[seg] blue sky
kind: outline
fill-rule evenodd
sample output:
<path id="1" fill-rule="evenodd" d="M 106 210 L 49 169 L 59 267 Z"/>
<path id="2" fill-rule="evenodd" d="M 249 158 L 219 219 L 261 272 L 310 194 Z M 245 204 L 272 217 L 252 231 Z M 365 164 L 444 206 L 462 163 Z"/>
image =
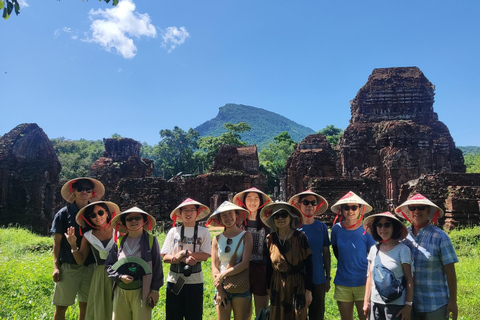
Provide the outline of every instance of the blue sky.
<path id="1" fill-rule="evenodd" d="M 228 103 L 245 104 L 276 112 L 316 131 L 330 124 L 345 129 L 350 118 L 350 102 L 365 83 L 374 68 L 410 66 L 418 66 L 436 87 L 434 110 L 449 128 L 457 146 L 480 145 L 478 126 L 480 119 L 480 0 L 453 1 L 425 0 L 340 1 L 232 0 L 121 0 L 117 7 L 96 0 L 86 1 L 73 0 L 41 1 L 23 0 L 20 14 L 0 23 L 2 58 L 0 64 L 1 111 L 0 134 L 4 134 L 20 123 L 36 122 L 50 138 L 84 139 L 95 140 L 110 136 L 114 133 L 153 145 L 160 140 L 159 131 L 177 126 L 187 131 L 216 116 L 218 108 Z"/>

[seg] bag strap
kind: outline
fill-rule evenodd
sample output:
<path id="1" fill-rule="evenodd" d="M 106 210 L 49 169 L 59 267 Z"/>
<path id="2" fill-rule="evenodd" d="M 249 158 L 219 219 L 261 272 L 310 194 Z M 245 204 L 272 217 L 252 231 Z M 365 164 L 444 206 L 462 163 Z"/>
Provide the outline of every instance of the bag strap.
<path id="1" fill-rule="evenodd" d="M 194 229 L 193 247 L 193 252 L 195 252 L 195 250 L 198 234 L 198 224 L 196 221 Z M 185 238 L 184 233 L 184 226 L 182 223 L 181 230 L 181 236 L 182 246 L 183 248 L 183 243 Z"/>
<path id="2" fill-rule="evenodd" d="M 246 232 L 245 231 L 238 243 L 233 255 L 232 256 L 230 260 L 228 265 L 233 266 L 236 264 L 237 252 L 238 249 L 241 243 L 244 242 L 244 238 L 246 234 Z"/>

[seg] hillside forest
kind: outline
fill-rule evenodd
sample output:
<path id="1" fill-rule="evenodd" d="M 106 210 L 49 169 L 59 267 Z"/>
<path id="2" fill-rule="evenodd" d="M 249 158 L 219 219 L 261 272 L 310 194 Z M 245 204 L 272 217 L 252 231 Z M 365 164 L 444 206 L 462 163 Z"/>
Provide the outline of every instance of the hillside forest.
<path id="1" fill-rule="evenodd" d="M 155 164 L 154 176 L 169 179 L 178 173 L 200 174 L 208 172 L 221 145 L 231 145 L 244 146 L 248 143 L 242 139 L 242 134 L 251 130 L 251 126 L 243 121 L 236 124 L 226 123 L 224 125 L 226 131 L 217 136 L 201 136 L 196 130 L 191 128 L 187 131 L 175 126 L 173 130 L 167 129 L 159 130 L 160 141 L 153 146 L 146 143 L 142 143 L 141 157 L 153 160 Z M 104 149 L 103 140 L 70 140 L 63 138 L 51 139 L 52 144 L 62 166 L 60 177 L 63 180 L 87 175 L 93 162 L 102 156 Z M 273 138 L 273 142 L 268 143 L 264 148 L 259 149 L 260 171 L 267 176 L 269 189 L 278 184 L 278 178 L 285 174 L 285 163 L 293 151 L 295 144 L 299 141 L 294 141 L 288 132 L 284 131 Z M 480 173 L 480 147 L 458 147 L 463 153 L 468 173 Z M 329 125 L 317 132 L 326 136 L 328 141 L 334 146 L 338 144 L 342 131 L 333 125 Z M 111 138 L 121 138 L 119 134 L 114 134 Z"/>

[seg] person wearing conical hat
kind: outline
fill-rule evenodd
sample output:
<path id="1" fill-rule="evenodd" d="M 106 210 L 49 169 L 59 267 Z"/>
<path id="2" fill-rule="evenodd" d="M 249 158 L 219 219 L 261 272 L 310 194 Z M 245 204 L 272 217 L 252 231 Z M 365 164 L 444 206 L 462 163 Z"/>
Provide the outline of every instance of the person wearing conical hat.
<path id="1" fill-rule="evenodd" d="M 340 222 L 336 223 L 332 228 L 331 237 L 332 248 L 337 261 L 337 269 L 334 281 L 335 287 L 334 298 L 337 302 L 340 314 L 342 320 L 349 319 L 353 319 L 353 311 L 355 305 L 358 317 L 361 320 L 366 320 L 363 310 L 366 279 L 368 263 L 367 259 L 367 255 L 370 249 L 376 242 L 370 234 L 365 232 L 362 222 L 363 215 L 371 211 L 372 207 L 352 191 L 345 195 L 331 207 L 331 211 L 340 216 Z"/>
<path id="2" fill-rule="evenodd" d="M 203 226 L 199 226 L 198 222 L 209 215 L 210 210 L 206 205 L 189 198 L 184 201 L 171 212 L 170 217 L 174 222 L 174 226 L 169 230 L 161 250 L 161 254 L 163 258 L 163 262 L 171 264 L 170 270 L 167 276 L 166 297 L 166 302 L 165 306 L 166 314 L 166 320 L 180 319 L 191 320 L 201 320 L 203 311 L 203 275 L 201 266 L 201 262 L 207 260 L 211 254 L 211 239 L 209 230 Z M 175 226 L 175 222 L 182 222 L 181 226 Z"/>
<path id="3" fill-rule="evenodd" d="M 76 296 L 79 303 L 79 320 L 85 319 L 85 315 L 91 279 L 95 263 L 93 255 L 88 255 L 83 263 L 77 264 L 69 244 L 65 235 L 70 227 L 74 227 L 74 234 L 76 237 L 76 247 L 80 247 L 82 241 L 81 228 L 75 220 L 77 212 L 91 202 L 100 200 L 104 196 L 105 189 L 102 183 L 95 179 L 87 177 L 82 177 L 70 180 L 64 184 L 61 190 L 61 194 L 68 205 L 59 210 L 54 217 L 50 232 L 54 234 L 53 254 L 54 256 L 54 269 L 52 277 L 55 284 L 55 288 L 52 302 L 55 306 L 54 320 L 64 320 L 68 306 L 74 305 Z"/>
<path id="4" fill-rule="evenodd" d="M 313 272 L 312 255 L 306 235 L 297 229 L 302 226 L 302 215 L 298 209 L 286 202 L 277 202 L 265 206 L 260 213 L 262 220 L 268 225 L 272 231 L 267 237 L 266 248 L 268 257 L 267 272 L 267 280 L 269 285 L 270 299 L 270 319 L 283 320 L 306 320 L 308 315 L 308 308 L 312 301 L 313 280 Z"/>
<path id="5" fill-rule="evenodd" d="M 89 227 L 90 229 L 84 235 L 79 248 L 77 245 L 74 227 L 70 227 L 65 235 L 71 247 L 71 251 L 78 265 L 83 264 L 88 255 L 92 252 L 95 259 L 95 266 L 89 291 L 86 312 L 86 319 L 95 320 L 111 319 L 113 308 L 111 294 L 113 284 L 111 280 L 107 275 L 104 264 L 109 252 L 115 243 L 114 238 L 114 230 L 111 224 L 112 219 L 115 215 L 120 213 L 120 209 L 115 203 L 106 201 L 96 201 L 82 208 L 76 215 L 76 222 L 83 228 Z"/>
<path id="6" fill-rule="evenodd" d="M 267 261 L 263 251 L 266 237 L 270 232 L 270 229 L 264 225 L 260 218 L 260 210 L 266 205 L 272 202 L 271 198 L 268 195 L 256 188 L 250 188 L 236 194 L 233 199 L 233 203 L 248 210 L 249 214 L 246 220 L 246 230 L 252 234 L 253 240 L 253 248 L 250 260 L 249 270 L 250 280 L 250 290 L 253 295 L 256 315 L 262 310 L 268 308 L 268 298 L 266 276 L 266 265 Z"/>
<path id="7" fill-rule="evenodd" d="M 396 214 L 405 218 L 411 223 L 405 243 L 412 251 L 414 263 L 414 290 L 412 319 L 448 319 L 451 312 L 453 320 L 458 318 L 457 295 L 457 285 L 455 265 L 458 261 L 455 251 L 448 235 L 439 228 L 433 225 L 444 214 L 443 210 L 421 194 L 416 194 L 400 205 L 395 210 Z"/>
<path id="8" fill-rule="evenodd" d="M 224 201 L 211 215 L 208 219 L 207 224 L 213 226 L 224 227 L 224 231 L 213 238 L 211 259 L 212 267 L 212 273 L 216 290 L 215 297 L 215 301 L 218 320 L 229 320 L 233 309 L 234 320 L 245 320 L 249 318 L 251 307 L 251 294 L 249 289 L 241 293 L 228 293 L 224 287 L 224 279 L 242 272 L 249 267 L 249 263 L 253 245 L 253 239 L 251 233 L 244 230 L 238 225 L 238 221 L 246 219 L 247 210 L 228 201 Z M 236 264 L 232 266 L 229 262 L 236 255 Z"/>
<path id="9" fill-rule="evenodd" d="M 114 281 L 113 290 L 113 311 L 112 320 L 150 320 L 152 311 L 159 299 L 159 290 L 163 283 L 163 271 L 159 245 L 156 237 L 146 230 L 151 230 L 157 222 L 152 215 L 137 207 L 133 207 L 115 216 L 112 221 L 113 228 L 126 234 L 118 239 L 108 255 L 105 265 L 109 277 Z"/>
<path id="10" fill-rule="evenodd" d="M 325 307 L 325 295 L 330 289 L 330 274 L 331 266 L 330 243 L 328 228 L 325 223 L 313 218 L 322 215 L 328 208 L 328 203 L 326 199 L 310 190 L 308 190 L 292 196 L 288 202 L 292 205 L 299 209 L 303 216 L 302 228 L 299 230 L 304 232 L 308 239 L 308 242 L 312 251 L 313 273 L 313 289 L 312 293 L 313 299 L 309 307 L 308 311 L 310 319 L 324 319 Z"/>
<path id="11" fill-rule="evenodd" d="M 407 228 L 396 216 L 389 212 L 381 213 L 368 216 L 364 221 L 363 225 L 365 230 L 370 233 L 379 244 L 372 246 L 367 259 L 369 263 L 365 294 L 363 311 L 365 315 L 371 314 L 376 319 L 409 320 L 412 310 L 413 288 L 413 270 L 412 266 L 413 262 L 411 251 L 406 245 L 400 242 L 407 236 Z M 393 297 L 381 290 L 382 280 L 382 270 L 388 269 L 395 277 L 395 283 L 388 283 L 389 287 L 400 284 L 397 290 L 398 294 Z M 380 282 L 380 289 L 377 288 L 376 282 Z"/>

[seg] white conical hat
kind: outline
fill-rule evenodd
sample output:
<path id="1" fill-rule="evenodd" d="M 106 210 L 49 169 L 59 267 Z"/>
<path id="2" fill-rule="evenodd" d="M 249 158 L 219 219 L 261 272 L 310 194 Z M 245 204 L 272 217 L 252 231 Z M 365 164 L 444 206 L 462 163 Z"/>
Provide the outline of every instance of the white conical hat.
<path id="1" fill-rule="evenodd" d="M 443 217 L 444 211 L 438 206 L 431 201 L 427 199 L 427 198 L 420 194 L 416 194 L 410 198 L 395 209 L 395 213 L 400 216 L 410 221 L 410 217 L 408 207 L 410 205 L 421 205 L 430 206 L 429 222 L 436 223 L 436 218 Z"/>
<path id="2" fill-rule="evenodd" d="M 244 197 L 249 193 L 254 192 L 259 194 L 261 198 L 261 201 L 260 206 L 265 205 L 268 203 L 272 202 L 272 199 L 265 193 L 258 189 L 254 187 L 247 189 L 240 192 L 235 195 L 232 201 L 235 205 L 241 206 L 241 207 L 245 205 L 244 202 Z"/>
<path id="3" fill-rule="evenodd" d="M 296 207 L 301 211 L 299 205 L 299 201 L 300 197 L 308 195 L 312 195 L 316 197 L 317 199 L 317 203 L 318 203 L 314 216 L 319 216 L 325 212 L 328 208 L 328 203 L 326 199 L 318 194 L 310 190 L 306 190 L 293 196 L 289 199 L 288 203 Z"/>
<path id="4" fill-rule="evenodd" d="M 220 213 L 230 211 L 236 211 L 240 212 L 244 219 L 249 213 L 250 212 L 246 209 L 238 206 L 228 201 L 224 201 L 211 215 L 208 219 L 207 221 L 207 225 L 218 226 L 224 227 L 224 226 L 221 221 L 220 217 Z"/>
<path id="5" fill-rule="evenodd" d="M 147 220 L 148 220 L 143 227 L 146 230 L 151 230 L 156 224 L 156 219 L 150 214 L 139 208 L 135 206 L 127 210 L 122 212 L 118 215 L 113 218 L 112 221 L 112 227 L 117 230 L 117 229 L 121 231 L 122 232 L 128 232 L 128 229 L 123 225 L 121 220 L 121 216 L 127 215 L 130 213 L 141 213 L 147 215 Z"/>
<path id="6" fill-rule="evenodd" d="M 76 216 L 76 221 L 80 226 L 84 228 L 86 226 L 84 214 L 87 208 L 93 206 L 103 203 L 107 206 L 109 211 L 111 215 L 111 219 L 112 219 L 117 215 L 120 213 L 120 209 L 118 205 L 112 202 L 106 201 L 98 201 L 90 203 L 81 209 L 80 209 Z"/>
<path id="7" fill-rule="evenodd" d="M 183 221 L 180 214 L 181 208 L 189 205 L 193 205 L 198 206 L 197 212 L 197 216 L 195 220 L 196 221 L 202 220 L 204 218 L 209 215 L 210 211 L 210 209 L 205 205 L 201 203 L 190 198 L 187 198 L 171 212 L 170 217 L 174 222 L 183 222 Z"/>
<path id="8" fill-rule="evenodd" d="M 341 208 L 341 205 L 354 203 L 361 204 L 365 209 L 364 214 L 368 213 L 372 211 L 372 207 L 366 202 L 352 191 L 350 191 L 346 194 L 339 200 L 333 205 L 331 207 L 331 211 L 335 213 L 339 212 Z"/>
<path id="9" fill-rule="evenodd" d="M 61 194 L 64 200 L 70 203 L 74 202 L 75 198 L 73 190 L 73 185 L 79 180 L 88 180 L 92 182 L 94 186 L 93 189 L 91 201 L 99 201 L 103 196 L 105 192 L 105 188 L 103 184 L 99 181 L 95 179 L 88 177 L 80 177 L 68 181 L 63 185 L 61 190 Z"/>
<path id="10" fill-rule="evenodd" d="M 406 226 L 393 214 L 390 212 L 382 212 L 384 213 L 373 214 L 365 218 L 364 222 L 363 223 L 364 229 L 371 234 L 373 226 L 372 225 L 376 217 L 382 217 L 389 218 L 394 220 L 400 224 L 402 228 L 402 232 L 401 237 L 399 240 L 402 240 L 406 238 L 408 234 L 408 230 Z"/>

